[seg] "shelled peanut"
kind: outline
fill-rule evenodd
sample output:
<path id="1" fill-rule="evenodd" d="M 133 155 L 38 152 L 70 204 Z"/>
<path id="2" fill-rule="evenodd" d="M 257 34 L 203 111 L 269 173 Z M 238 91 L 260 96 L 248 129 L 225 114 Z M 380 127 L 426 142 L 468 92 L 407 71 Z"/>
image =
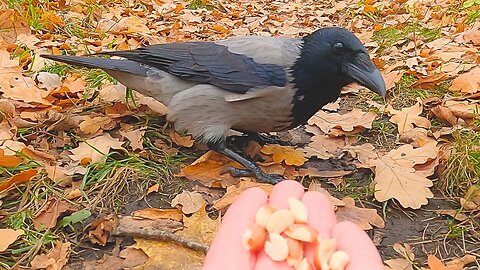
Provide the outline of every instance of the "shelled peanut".
<path id="1" fill-rule="evenodd" d="M 289 209 L 277 209 L 270 205 L 264 205 L 256 212 L 255 223 L 251 224 L 243 236 L 243 244 L 246 249 L 252 252 L 257 252 L 263 249 L 268 256 L 274 261 L 285 261 L 288 265 L 293 267 L 297 270 L 344 270 L 349 261 L 349 257 L 347 253 L 341 250 L 337 250 L 336 239 L 321 239 L 317 230 L 308 224 L 308 208 L 299 200 L 293 197 L 288 200 Z M 304 249 L 306 243 L 311 243 L 315 244 L 314 262 L 310 262 L 304 255 Z"/>

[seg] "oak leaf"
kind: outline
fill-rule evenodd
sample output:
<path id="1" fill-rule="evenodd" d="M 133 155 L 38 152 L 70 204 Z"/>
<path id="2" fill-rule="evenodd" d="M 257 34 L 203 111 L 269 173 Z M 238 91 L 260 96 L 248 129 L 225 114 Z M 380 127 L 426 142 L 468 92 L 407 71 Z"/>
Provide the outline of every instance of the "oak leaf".
<path id="1" fill-rule="evenodd" d="M 427 118 L 420 116 L 423 110 L 423 106 L 419 103 L 417 103 L 411 107 L 404 108 L 400 111 L 394 110 L 390 110 L 390 113 L 394 115 L 390 118 L 390 122 L 397 124 L 399 133 L 401 134 L 414 128 L 415 124 L 417 127 L 430 128 L 431 125 L 429 120 Z"/>
<path id="2" fill-rule="evenodd" d="M 362 208 L 356 207 L 354 199 L 346 197 L 341 200 L 346 204 L 344 206 L 338 207 L 336 213 L 338 221 L 350 221 L 356 224 L 364 230 L 369 230 L 374 228 L 370 225 L 373 225 L 378 228 L 384 228 L 385 224 L 384 220 L 377 214 L 377 210 L 373 209 Z"/>
<path id="3" fill-rule="evenodd" d="M 224 168 L 229 167 L 239 168 L 243 168 L 241 165 L 218 153 L 214 151 L 209 151 L 203 155 L 196 160 L 191 164 L 181 169 L 181 171 L 177 176 L 182 176 L 195 181 L 199 181 L 206 186 L 210 187 L 213 185 L 217 185 L 220 183 L 228 182 L 237 183 L 240 179 L 232 177 L 229 173 L 223 173 Z"/>
<path id="4" fill-rule="evenodd" d="M 438 149 L 435 142 L 431 142 L 422 147 L 415 149 L 410 145 L 404 145 L 397 149 L 390 151 L 388 154 L 373 161 L 375 176 L 374 182 L 375 194 L 375 198 L 381 202 L 394 198 L 398 200 L 403 207 L 417 209 L 428 203 L 428 198 L 432 198 L 433 194 L 429 189 L 434 183 L 422 173 L 417 173 L 413 166 L 417 164 L 423 164 L 430 160 L 435 159 L 438 153 Z"/>
<path id="5" fill-rule="evenodd" d="M 183 136 L 179 134 L 173 130 L 170 130 L 169 135 L 169 136 L 176 145 L 189 148 L 193 146 L 194 142 L 194 141 L 191 136 L 192 135 Z"/>
<path id="6" fill-rule="evenodd" d="M 315 125 L 319 127 L 324 133 L 329 133 L 332 129 L 337 127 L 344 131 L 352 131 L 356 128 L 360 128 L 358 132 L 365 128 L 372 128 L 372 123 L 375 119 L 377 115 L 372 112 L 364 112 L 356 108 L 351 111 L 345 114 L 331 113 L 327 113 L 321 110 L 308 120 L 308 125 Z"/>
<path id="7" fill-rule="evenodd" d="M 180 204 L 182 212 L 186 214 L 190 214 L 195 212 L 205 206 L 205 201 L 200 193 L 196 192 L 192 192 L 184 190 L 183 192 L 175 196 L 171 203 L 171 207 L 176 207 Z"/>
<path id="8" fill-rule="evenodd" d="M 303 165 L 308 159 L 304 157 L 304 153 L 300 150 L 290 146 L 285 146 L 270 144 L 271 145 L 266 145 L 262 147 L 261 152 L 268 155 L 271 155 L 274 163 L 280 163 L 283 161 L 288 165 L 292 165 L 299 166 Z"/>
<path id="9" fill-rule="evenodd" d="M 46 254 L 40 254 L 34 257 L 31 263 L 31 270 L 40 269 L 62 269 L 67 263 L 71 250 L 70 248 L 72 243 L 56 241 L 52 250 Z"/>
<path id="10" fill-rule="evenodd" d="M 66 212 L 72 212 L 76 210 L 71 204 L 66 201 L 57 199 L 53 198 L 48 200 L 46 204 L 42 207 L 33 220 L 34 225 L 37 230 L 42 228 L 47 229 L 53 228 L 57 224 L 57 220 L 59 216 Z"/>
<path id="11" fill-rule="evenodd" d="M 225 208 L 232 204 L 238 197 L 241 193 L 247 189 L 254 187 L 257 187 L 263 189 L 266 193 L 270 193 L 273 187 L 273 185 L 265 183 L 261 183 L 246 181 L 242 181 L 237 184 L 237 185 L 228 186 L 226 192 L 223 197 L 215 201 L 213 205 L 217 210 L 220 210 Z"/>
<path id="12" fill-rule="evenodd" d="M 145 134 L 145 130 L 143 129 L 135 129 L 133 130 L 127 130 L 129 131 L 120 130 L 120 134 L 126 138 L 130 141 L 130 145 L 133 150 L 142 150 L 143 148 L 143 139 Z"/>
<path id="13" fill-rule="evenodd" d="M 96 117 L 92 117 L 88 116 L 80 123 L 79 127 L 82 132 L 86 134 L 94 134 L 105 127 L 107 125 L 111 123 L 112 121 L 113 120 L 108 117 L 102 116 Z"/>
<path id="14" fill-rule="evenodd" d="M 77 148 L 70 150 L 73 154 L 68 156 L 75 161 L 81 161 L 86 158 L 89 158 L 93 163 L 98 162 L 105 160 L 106 156 L 111 149 L 122 149 L 122 143 L 117 139 L 112 138 L 108 132 L 92 139 L 86 140 L 85 142 L 81 142 Z"/>

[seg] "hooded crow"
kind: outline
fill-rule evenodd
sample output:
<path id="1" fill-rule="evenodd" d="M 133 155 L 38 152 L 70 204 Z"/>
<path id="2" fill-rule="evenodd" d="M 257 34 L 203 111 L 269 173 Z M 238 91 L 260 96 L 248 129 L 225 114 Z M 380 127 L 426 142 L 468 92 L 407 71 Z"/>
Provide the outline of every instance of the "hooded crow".
<path id="1" fill-rule="evenodd" d="M 229 130 L 233 129 L 248 132 L 268 132 L 288 130 L 304 123 L 325 105 L 336 100 L 343 86 L 356 82 L 385 97 L 386 89 L 385 83 L 379 71 L 371 60 L 366 49 L 352 33 L 342 28 L 323 28 L 301 38 L 263 37 L 255 36 L 237 37 L 211 42 L 186 42 L 155 45 L 124 51 L 103 52 L 98 54 L 119 57 L 124 59 L 112 59 L 100 57 L 55 55 L 42 55 L 42 57 L 82 67 L 102 69 L 124 85 L 158 100 L 168 107 L 167 120 L 173 122 L 177 131 L 191 134 L 199 141 L 206 143 L 210 148 L 223 154 L 243 165 L 245 169 L 229 169 L 230 173 L 235 176 L 255 176 L 259 181 L 273 183 L 283 180 L 281 176 L 265 173 L 254 163 L 226 147 L 226 137 Z"/>

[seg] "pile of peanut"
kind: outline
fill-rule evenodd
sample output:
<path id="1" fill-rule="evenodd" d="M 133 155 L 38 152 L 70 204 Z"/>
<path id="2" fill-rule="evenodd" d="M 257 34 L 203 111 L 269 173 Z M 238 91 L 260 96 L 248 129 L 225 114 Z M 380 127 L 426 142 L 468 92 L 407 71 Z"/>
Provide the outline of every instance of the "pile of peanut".
<path id="1" fill-rule="evenodd" d="M 243 244 L 246 249 L 252 252 L 258 252 L 263 248 L 266 254 L 274 261 L 286 261 L 289 266 L 293 267 L 297 270 L 344 270 L 349 261 L 349 256 L 345 251 L 337 250 L 335 239 L 321 239 L 317 230 L 308 224 L 308 209 L 301 201 L 292 197 L 288 201 L 289 209 L 282 209 L 278 210 L 268 204 L 263 206 L 257 211 L 254 224 L 251 224 L 243 236 Z M 315 245 L 314 261 L 313 264 L 304 257 L 304 249 L 307 242 Z"/>

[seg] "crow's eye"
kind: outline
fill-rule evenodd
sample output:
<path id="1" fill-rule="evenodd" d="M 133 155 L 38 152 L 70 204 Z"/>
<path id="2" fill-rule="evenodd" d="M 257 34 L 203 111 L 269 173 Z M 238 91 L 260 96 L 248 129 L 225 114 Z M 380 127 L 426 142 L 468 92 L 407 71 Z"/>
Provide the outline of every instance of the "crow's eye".
<path id="1" fill-rule="evenodd" d="M 338 54 L 343 54 L 345 51 L 343 43 L 339 42 L 333 45 L 333 51 Z"/>

